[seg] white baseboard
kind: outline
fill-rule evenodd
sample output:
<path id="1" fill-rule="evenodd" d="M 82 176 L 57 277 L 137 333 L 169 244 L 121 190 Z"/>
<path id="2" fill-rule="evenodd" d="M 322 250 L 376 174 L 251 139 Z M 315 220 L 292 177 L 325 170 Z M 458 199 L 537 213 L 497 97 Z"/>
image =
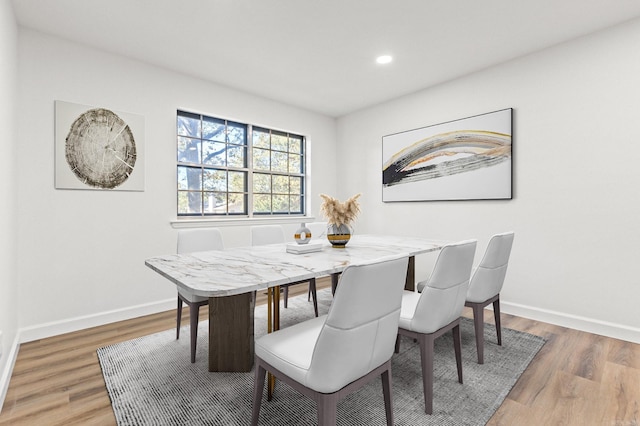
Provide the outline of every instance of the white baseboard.
<path id="1" fill-rule="evenodd" d="M 593 319 L 529 306 L 506 302 L 500 300 L 501 312 L 569 328 L 614 338 L 640 344 L 640 328 L 637 328 Z"/>
<path id="2" fill-rule="evenodd" d="M 17 357 L 19 346 L 20 346 L 19 341 L 19 332 L 14 339 L 9 350 L 7 354 L 3 355 L 3 358 L 7 357 L 6 358 L 3 363 L 2 371 L 0 371 L 0 411 L 2 411 L 3 406 L 5 399 L 9 386 L 10 381 Z"/>
<path id="3" fill-rule="evenodd" d="M 107 324 L 130 319 L 174 309 L 176 309 L 176 298 L 168 300 L 141 305 L 79 317 L 27 327 L 20 329 L 20 343 L 24 343 L 36 340 Z"/>

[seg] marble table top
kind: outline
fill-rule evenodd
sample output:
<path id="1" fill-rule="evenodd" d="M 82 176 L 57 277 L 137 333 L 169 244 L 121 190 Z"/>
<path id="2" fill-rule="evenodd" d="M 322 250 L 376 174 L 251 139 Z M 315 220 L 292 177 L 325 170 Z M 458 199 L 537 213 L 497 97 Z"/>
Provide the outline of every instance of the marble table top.
<path id="1" fill-rule="evenodd" d="M 375 235 L 354 235 L 345 248 L 334 248 L 326 240 L 321 251 L 304 254 L 294 254 L 286 252 L 286 244 L 275 244 L 262 246 L 233 248 L 220 251 L 206 251 L 187 254 L 176 254 L 152 257 L 146 260 L 145 264 L 150 268 L 179 286 L 196 295 L 210 297 L 230 296 L 264 289 L 270 287 L 341 272 L 349 265 L 379 260 L 393 256 L 413 256 L 441 249 L 446 242 L 419 238 Z"/>

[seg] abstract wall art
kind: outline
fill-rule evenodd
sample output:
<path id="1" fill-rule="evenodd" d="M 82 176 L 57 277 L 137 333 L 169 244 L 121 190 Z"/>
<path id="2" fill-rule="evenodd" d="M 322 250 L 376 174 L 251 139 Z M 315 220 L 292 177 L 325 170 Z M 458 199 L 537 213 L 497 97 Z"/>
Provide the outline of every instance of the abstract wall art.
<path id="1" fill-rule="evenodd" d="M 383 202 L 406 201 L 468 200 L 512 199 L 512 108 L 502 110 L 384 136 L 382 140 L 383 163 L 382 168 Z"/>
<path id="2" fill-rule="evenodd" d="M 105 190 L 144 191 L 144 116 L 61 101 L 55 101 L 55 186 L 59 189 L 84 189 Z"/>

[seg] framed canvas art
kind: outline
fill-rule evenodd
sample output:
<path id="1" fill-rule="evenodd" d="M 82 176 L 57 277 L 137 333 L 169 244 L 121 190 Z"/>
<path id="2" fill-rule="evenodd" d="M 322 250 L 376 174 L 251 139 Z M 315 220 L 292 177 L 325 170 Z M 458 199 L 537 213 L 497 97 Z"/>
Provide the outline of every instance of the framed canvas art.
<path id="1" fill-rule="evenodd" d="M 126 191 L 144 191 L 145 174 L 144 169 L 144 141 L 145 133 L 144 116 L 102 108 L 60 101 L 55 101 L 55 188 L 61 189 L 119 190 Z"/>
<path id="2" fill-rule="evenodd" d="M 410 201 L 512 199 L 512 108 L 506 109 L 385 136 L 382 139 L 382 193 L 384 202 Z"/>

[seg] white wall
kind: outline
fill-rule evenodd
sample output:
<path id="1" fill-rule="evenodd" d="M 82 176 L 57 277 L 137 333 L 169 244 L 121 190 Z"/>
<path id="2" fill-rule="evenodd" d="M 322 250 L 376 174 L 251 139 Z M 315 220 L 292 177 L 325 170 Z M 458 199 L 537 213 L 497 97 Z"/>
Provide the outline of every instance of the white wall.
<path id="1" fill-rule="evenodd" d="M 633 167 L 640 153 L 636 123 L 640 100 L 640 59 L 636 48 L 640 39 L 640 21 L 636 21 L 471 75 L 465 78 L 344 117 L 336 125 L 333 119 L 281 104 L 24 29 L 19 30 L 18 51 L 17 147 L 15 151 L 17 179 L 10 179 L 12 163 L 3 158 L 2 172 L 18 191 L 17 207 L 1 214 L 16 217 L 3 223 L 18 225 L 17 260 L 18 306 L 7 309 L 10 315 L 20 312 L 19 327 L 25 341 L 174 306 L 174 286 L 144 267 L 144 258 L 175 250 L 175 231 L 169 224 L 175 217 L 175 110 L 181 108 L 308 134 L 313 150 L 312 213 L 317 214 L 317 194 L 326 192 L 343 198 L 362 191 L 362 214 L 356 225 L 356 232 L 418 233 L 440 239 L 478 238 L 480 256 L 491 234 L 512 228 L 517 234 L 507 284 L 502 294 L 503 310 L 638 341 L 639 318 L 635 304 L 640 300 L 634 249 L 640 237 L 635 223 L 640 205 L 634 194 L 639 179 Z M 514 107 L 514 200 L 508 201 L 381 203 L 380 180 L 382 135 L 509 107 Z M 146 191 L 141 193 L 55 190 L 54 185 L 54 103 L 56 99 L 142 114 L 146 120 Z M 247 228 L 223 228 L 228 245 L 248 244 Z M 3 56 L 11 57 L 11 29 L 8 41 L 2 41 Z M 12 73 L 1 71 L 0 84 L 11 86 Z M 3 263 L 3 273 L 12 281 L 11 263 Z M 7 251 L 14 245 L 1 242 L 0 249 Z M 348 159 L 334 169 L 335 158 Z M 12 189 L 3 187 L 3 195 L 12 196 Z M 1 100 L 2 109 L 13 103 Z M 1 131 L 11 133 L 11 124 Z M 8 236 L 14 227 L 6 225 Z"/>
<path id="2" fill-rule="evenodd" d="M 475 238 L 479 240 L 476 263 L 482 254 L 491 234 L 514 229 L 516 236 L 506 283 L 501 296 L 504 311 L 634 341 L 640 342 L 640 262 L 638 257 L 640 244 L 640 198 L 637 193 L 640 186 L 640 83 L 640 19 L 626 24 L 509 62 L 449 83 L 343 117 L 338 122 L 338 138 L 341 144 L 341 197 L 362 192 L 362 214 L 357 226 L 360 232 L 415 233 L 436 238 L 451 239 Z M 381 139 L 385 135 L 510 107 L 514 108 L 514 198 L 510 201 L 381 203 Z M 427 274 L 428 267 L 421 266 L 420 274 Z"/>
<path id="3" fill-rule="evenodd" d="M 15 262 L 16 226 L 15 204 L 17 183 L 14 166 L 16 147 L 16 129 L 14 109 L 16 100 L 17 62 L 17 42 L 18 32 L 10 0 L 0 0 L 0 146 L 2 153 L 0 157 L 0 223 L 0 330 L 2 334 L 0 341 L 0 408 L 4 400 L 17 350 L 16 340 L 18 324 L 17 283 Z"/>
<path id="4" fill-rule="evenodd" d="M 163 309 L 175 309 L 175 286 L 143 265 L 146 257 L 175 252 L 176 231 L 169 223 L 176 218 L 175 167 L 176 150 L 175 129 L 176 109 L 180 108 L 300 133 L 308 136 L 313 154 L 311 192 L 312 201 L 317 201 L 319 192 L 331 192 L 336 184 L 335 173 L 321 166 L 333 163 L 335 148 L 335 123 L 334 119 L 205 82 L 22 28 L 19 33 L 19 88 L 18 111 L 19 147 L 17 151 L 18 221 L 19 230 L 18 253 L 21 340 L 26 341 Z M 140 114 L 146 119 L 146 190 L 142 192 L 74 190 L 56 190 L 54 186 L 54 99 Z M 227 246 L 249 245 L 247 228 L 224 227 L 223 232 Z M 318 201 L 311 212 L 317 215 Z"/>

